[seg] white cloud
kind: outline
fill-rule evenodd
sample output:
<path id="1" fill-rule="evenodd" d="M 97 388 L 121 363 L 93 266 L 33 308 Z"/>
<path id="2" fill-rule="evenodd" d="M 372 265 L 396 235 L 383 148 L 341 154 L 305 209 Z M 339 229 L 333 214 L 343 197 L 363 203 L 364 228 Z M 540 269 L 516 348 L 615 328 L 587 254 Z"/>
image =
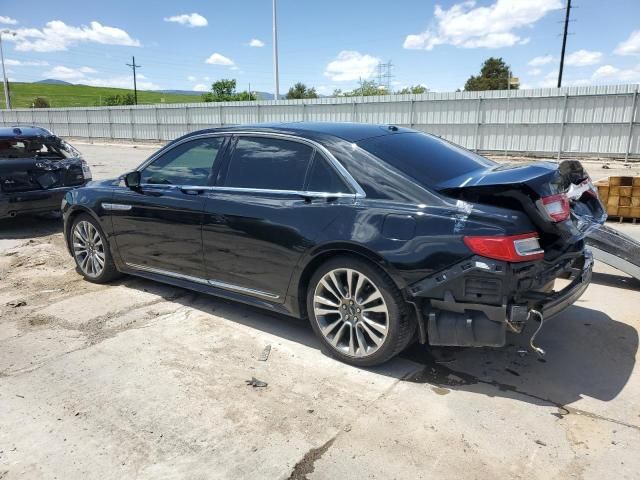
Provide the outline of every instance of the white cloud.
<path id="1" fill-rule="evenodd" d="M 626 69 L 621 69 L 611 65 L 605 65 L 600 67 L 593 73 L 592 78 L 593 81 L 603 80 L 608 82 L 621 83 L 640 83 L 640 65 Z"/>
<path id="2" fill-rule="evenodd" d="M 16 37 L 8 36 L 6 40 L 15 42 L 17 51 L 36 51 L 43 52 L 67 50 L 69 46 L 82 42 L 91 42 L 110 45 L 140 46 L 140 42 L 130 37 L 128 33 L 120 28 L 105 26 L 93 20 L 89 26 L 83 25 L 79 27 L 70 26 L 59 20 L 55 20 L 47 23 L 45 27 L 41 30 L 33 28 L 18 29 Z"/>
<path id="3" fill-rule="evenodd" d="M 550 63 L 554 61 L 554 57 L 551 55 L 547 55 L 545 56 L 541 56 L 535 57 L 528 62 L 528 65 L 533 67 L 537 67 L 545 65 Z"/>
<path id="4" fill-rule="evenodd" d="M 78 83 L 91 86 L 99 86 L 132 89 L 133 87 L 133 80 L 132 76 L 116 76 L 118 77 L 104 78 L 87 78 Z M 145 76 L 141 74 L 137 74 L 137 86 L 139 90 L 160 90 L 161 86 L 151 81 L 147 80 Z"/>
<path id="5" fill-rule="evenodd" d="M 5 64 L 9 66 L 48 66 L 49 64 L 48 62 L 44 61 L 24 61 L 12 59 L 5 59 Z"/>
<path id="6" fill-rule="evenodd" d="M 262 41 L 258 39 L 253 39 L 249 42 L 249 46 L 251 47 L 255 47 L 259 48 L 264 47 L 265 43 Z"/>
<path id="7" fill-rule="evenodd" d="M 208 25 L 207 19 L 203 16 L 197 13 L 192 13 L 190 14 L 182 14 L 164 18 L 164 22 L 171 22 L 192 27 L 203 27 Z"/>
<path id="8" fill-rule="evenodd" d="M 380 63 L 380 59 L 367 54 L 362 54 L 356 51 L 352 51 L 344 50 L 339 53 L 336 58 L 327 65 L 325 70 L 324 75 L 328 77 L 333 81 L 353 81 L 361 78 L 366 79 L 371 77 L 375 72 L 376 67 Z"/>
<path id="9" fill-rule="evenodd" d="M 520 37 L 513 30 L 531 26 L 549 12 L 563 7 L 562 0 L 497 0 L 493 5 L 477 7 L 475 0 L 471 0 L 456 4 L 446 10 L 438 4 L 434 10 L 435 23 L 424 31 L 418 34 L 411 34 L 406 37 L 403 46 L 407 49 L 423 49 L 430 50 L 438 45 L 447 44 L 465 48 L 497 48 L 527 43 L 529 39 Z"/>
<path id="10" fill-rule="evenodd" d="M 234 61 L 227 57 L 218 53 L 214 53 L 208 57 L 205 61 L 205 63 L 210 64 L 218 65 L 231 66 L 235 64 Z"/>
<path id="11" fill-rule="evenodd" d="M 209 90 L 209 88 L 207 85 L 203 84 L 197 84 L 193 86 L 192 90 L 204 92 Z"/>
<path id="12" fill-rule="evenodd" d="M 542 72 L 542 70 L 538 68 L 534 68 L 526 72 L 529 74 L 527 75 L 535 76 L 540 75 Z"/>
<path id="13" fill-rule="evenodd" d="M 197 80 L 198 79 L 194 76 L 191 75 L 187 77 L 187 80 L 191 82 L 193 82 Z"/>
<path id="14" fill-rule="evenodd" d="M 54 67 L 50 70 L 43 73 L 43 77 L 52 78 L 63 80 L 76 80 L 85 79 L 87 73 L 98 73 L 95 69 L 88 67 L 81 67 L 77 69 L 67 67 L 65 66 L 59 65 Z"/>
<path id="15" fill-rule="evenodd" d="M 631 33 L 628 39 L 622 42 L 618 45 L 614 51 L 615 54 L 620 55 L 640 55 L 640 30 L 636 30 Z"/>
<path id="16" fill-rule="evenodd" d="M 100 86 L 122 88 L 132 88 L 133 82 L 132 76 L 120 76 L 108 78 L 102 78 L 95 75 L 98 71 L 90 67 L 85 66 L 78 68 L 72 68 L 61 65 L 59 65 L 43 73 L 43 77 L 68 81 L 75 83 L 92 86 Z M 162 87 L 150 81 L 142 74 L 137 74 L 137 85 L 140 90 L 157 90 Z"/>
<path id="17" fill-rule="evenodd" d="M 14 25 L 18 24 L 18 21 L 17 20 L 7 16 L 0 16 L 0 24 Z"/>
<path id="18" fill-rule="evenodd" d="M 590 51 L 583 49 L 571 53 L 567 56 L 565 61 L 566 65 L 571 66 L 587 66 L 596 64 L 601 62 L 603 55 L 601 52 L 595 51 Z"/>

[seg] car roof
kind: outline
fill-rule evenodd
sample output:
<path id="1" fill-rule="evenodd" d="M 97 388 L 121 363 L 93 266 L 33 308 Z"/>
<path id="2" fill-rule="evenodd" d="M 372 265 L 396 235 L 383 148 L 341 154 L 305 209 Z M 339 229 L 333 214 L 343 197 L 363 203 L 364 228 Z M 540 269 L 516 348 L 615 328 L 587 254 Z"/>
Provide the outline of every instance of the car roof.
<path id="1" fill-rule="evenodd" d="M 9 127 L 0 127 L 0 139 L 23 139 L 41 137 L 50 137 L 54 136 L 49 130 L 36 126 L 13 126 Z"/>
<path id="2" fill-rule="evenodd" d="M 355 143 L 366 138 L 388 135 L 396 133 L 416 132 L 414 130 L 387 124 L 373 124 L 338 122 L 291 122 L 289 123 L 269 123 L 253 124 L 207 129 L 189 133 L 182 138 L 205 133 L 224 132 L 238 132 L 253 131 L 258 132 L 292 134 L 303 138 L 316 139 L 322 137 L 331 136 Z"/>

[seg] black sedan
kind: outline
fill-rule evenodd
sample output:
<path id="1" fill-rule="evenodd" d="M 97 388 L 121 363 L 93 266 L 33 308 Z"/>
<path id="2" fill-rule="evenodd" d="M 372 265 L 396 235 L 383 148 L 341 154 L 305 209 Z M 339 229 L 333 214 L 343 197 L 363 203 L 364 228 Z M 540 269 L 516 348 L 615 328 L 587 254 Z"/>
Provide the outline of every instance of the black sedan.
<path id="1" fill-rule="evenodd" d="M 68 191 L 84 184 L 91 179 L 91 172 L 88 165 L 81 157 L 79 152 L 69 144 L 44 128 L 31 126 L 17 126 L 13 127 L 0 127 L 0 219 L 23 214 L 31 214 L 46 213 L 60 210 L 61 200 Z"/>
<path id="2" fill-rule="evenodd" d="M 528 320 L 550 317 L 571 304 L 584 292 L 591 278 L 592 256 L 584 247 L 584 238 L 607 217 L 588 176 L 579 162 L 499 164 L 433 136 L 392 125 L 295 123 L 211 129 L 190 133 L 166 145 L 135 170 L 118 179 L 96 182 L 68 193 L 62 203 L 67 245 L 82 275 L 91 282 L 107 282 L 123 272 L 251 304 L 308 320 L 330 354 L 359 367 L 379 364 L 398 354 L 414 339 L 433 345 L 504 346 L 507 331 L 521 332 Z M 569 285 L 557 292 L 552 287 L 557 277 L 570 277 Z"/>

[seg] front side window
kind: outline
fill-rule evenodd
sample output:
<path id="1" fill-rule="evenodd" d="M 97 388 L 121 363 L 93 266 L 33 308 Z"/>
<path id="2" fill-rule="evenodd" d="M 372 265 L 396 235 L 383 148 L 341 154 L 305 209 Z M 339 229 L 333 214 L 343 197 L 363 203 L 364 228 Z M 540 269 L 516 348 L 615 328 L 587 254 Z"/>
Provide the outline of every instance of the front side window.
<path id="1" fill-rule="evenodd" d="M 213 137 L 195 140 L 178 145 L 162 155 L 141 172 L 141 183 L 148 184 L 183 185 L 203 186 L 207 185 L 214 161 L 223 143 L 223 137 Z"/>
<path id="2" fill-rule="evenodd" d="M 279 190 L 291 190 L 298 191 L 303 189 L 306 173 L 313 154 L 313 148 L 305 144 L 292 141 L 272 138 L 254 137 L 242 137 L 238 140 L 231 158 L 224 184 L 228 187 Z"/>

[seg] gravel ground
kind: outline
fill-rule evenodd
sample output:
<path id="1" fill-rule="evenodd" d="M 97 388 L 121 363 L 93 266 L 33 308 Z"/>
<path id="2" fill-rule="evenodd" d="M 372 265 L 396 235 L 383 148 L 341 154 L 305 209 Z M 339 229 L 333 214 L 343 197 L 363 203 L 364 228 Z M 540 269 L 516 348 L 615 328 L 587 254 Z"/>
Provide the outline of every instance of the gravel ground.
<path id="1" fill-rule="evenodd" d="M 637 478 L 640 467 L 640 371 L 637 367 L 640 282 L 598 263 L 593 282 L 583 297 L 543 329 L 538 342 L 549 352 L 544 359 L 519 352 L 528 335 L 510 337 L 508 346 L 501 349 L 427 349 L 417 346 L 382 368 L 363 370 L 344 365 L 325 357 L 308 324 L 241 305 L 132 277 L 104 286 L 83 282 L 64 246 L 58 219 L 18 218 L 0 223 L 0 479 L 81 478 L 85 479 L 336 478 L 559 478 Z M 154 146 L 80 145 L 97 179 L 113 176 L 136 166 L 155 150 Z M 254 377 L 269 384 L 255 389 L 244 382 Z M 640 237 L 640 226 L 623 225 L 625 232 Z M 272 346 L 267 362 L 257 360 L 267 345 Z"/>

